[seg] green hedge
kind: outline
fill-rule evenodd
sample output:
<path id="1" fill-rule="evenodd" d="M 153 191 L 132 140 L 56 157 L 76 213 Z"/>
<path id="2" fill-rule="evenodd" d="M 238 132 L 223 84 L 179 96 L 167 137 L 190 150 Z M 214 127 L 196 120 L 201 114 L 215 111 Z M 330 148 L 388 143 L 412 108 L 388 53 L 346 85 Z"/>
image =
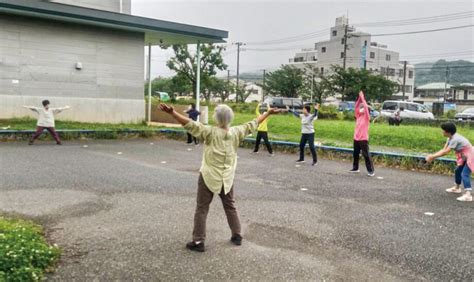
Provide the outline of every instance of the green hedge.
<path id="1" fill-rule="evenodd" d="M 0 216 L 0 281 L 38 281 L 42 279 L 45 272 L 49 272 L 59 259 L 60 253 L 60 249 L 47 243 L 43 236 L 43 232 L 41 227 L 29 221 L 6 219 Z"/>

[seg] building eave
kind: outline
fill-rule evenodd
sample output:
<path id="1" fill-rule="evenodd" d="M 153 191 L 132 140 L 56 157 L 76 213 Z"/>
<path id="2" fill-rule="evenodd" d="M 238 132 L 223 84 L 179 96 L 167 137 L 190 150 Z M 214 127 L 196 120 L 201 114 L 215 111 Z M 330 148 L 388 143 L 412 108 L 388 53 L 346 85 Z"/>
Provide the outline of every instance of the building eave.
<path id="1" fill-rule="evenodd" d="M 145 35 L 145 44 L 160 45 L 185 44 L 194 44 L 198 42 L 205 43 L 223 43 L 228 36 L 228 32 L 226 31 L 184 24 L 141 17 L 125 14 L 55 3 L 40 1 L 16 0 L 0 0 L 0 14 L 7 14 L 51 20 L 56 21 L 80 24 L 141 33 Z"/>

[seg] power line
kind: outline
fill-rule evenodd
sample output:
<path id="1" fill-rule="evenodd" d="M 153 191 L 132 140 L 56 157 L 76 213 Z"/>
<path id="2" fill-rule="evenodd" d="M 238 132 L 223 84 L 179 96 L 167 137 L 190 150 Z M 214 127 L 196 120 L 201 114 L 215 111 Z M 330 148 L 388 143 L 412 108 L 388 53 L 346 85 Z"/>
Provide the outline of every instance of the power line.
<path id="1" fill-rule="evenodd" d="M 465 12 L 461 12 L 449 14 L 434 16 L 418 18 L 412 18 L 408 19 L 396 20 L 377 22 L 368 22 L 364 23 L 354 24 L 354 26 L 361 27 L 382 27 L 393 26 L 412 25 L 432 23 L 464 19 L 471 18 L 474 16 L 474 11 L 469 11 Z"/>
<path id="2" fill-rule="evenodd" d="M 470 24 L 470 25 L 459 26 L 444 28 L 434 29 L 428 30 L 412 31 L 406 32 L 392 33 L 378 34 L 374 34 L 370 35 L 373 37 L 390 36 L 402 35 L 413 34 L 425 33 L 442 31 L 449 30 L 466 28 L 474 26 L 474 24 Z"/>

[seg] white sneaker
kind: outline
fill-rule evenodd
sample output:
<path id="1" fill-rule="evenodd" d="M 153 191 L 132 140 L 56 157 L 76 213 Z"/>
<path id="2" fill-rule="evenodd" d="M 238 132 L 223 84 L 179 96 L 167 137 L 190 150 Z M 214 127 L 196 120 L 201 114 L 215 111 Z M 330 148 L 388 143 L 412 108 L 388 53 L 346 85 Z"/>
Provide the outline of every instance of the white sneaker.
<path id="1" fill-rule="evenodd" d="M 353 169 L 348 172 L 350 173 L 358 173 L 361 171 L 359 169 L 355 170 Z"/>
<path id="2" fill-rule="evenodd" d="M 375 176 L 375 172 L 369 172 L 367 175 L 370 177 L 374 177 Z"/>
<path id="3" fill-rule="evenodd" d="M 462 196 L 457 198 L 458 201 L 465 202 L 472 202 L 473 200 L 472 194 L 471 193 L 466 191 Z"/>
<path id="4" fill-rule="evenodd" d="M 457 186 L 454 186 L 445 190 L 447 193 L 451 193 L 460 194 L 462 193 L 462 189 L 461 188 Z"/>
<path id="5" fill-rule="evenodd" d="M 270 157 L 274 157 L 275 155 L 275 153 L 273 153 L 269 154 Z"/>

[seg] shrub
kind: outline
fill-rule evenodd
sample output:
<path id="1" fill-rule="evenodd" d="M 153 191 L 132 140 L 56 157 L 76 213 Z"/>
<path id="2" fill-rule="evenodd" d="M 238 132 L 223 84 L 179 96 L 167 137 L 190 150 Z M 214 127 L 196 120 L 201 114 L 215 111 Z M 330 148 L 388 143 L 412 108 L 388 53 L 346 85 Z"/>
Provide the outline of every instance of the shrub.
<path id="1" fill-rule="evenodd" d="M 30 222 L 21 220 L 11 220 L 0 217 L 0 281 L 38 281 L 42 279 L 43 273 L 51 270 L 52 266 L 58 261 L 60 254 L 59 248 L 51 246 L 47 243 L 42 235 L 42 231 L 41 227 Z"/>

